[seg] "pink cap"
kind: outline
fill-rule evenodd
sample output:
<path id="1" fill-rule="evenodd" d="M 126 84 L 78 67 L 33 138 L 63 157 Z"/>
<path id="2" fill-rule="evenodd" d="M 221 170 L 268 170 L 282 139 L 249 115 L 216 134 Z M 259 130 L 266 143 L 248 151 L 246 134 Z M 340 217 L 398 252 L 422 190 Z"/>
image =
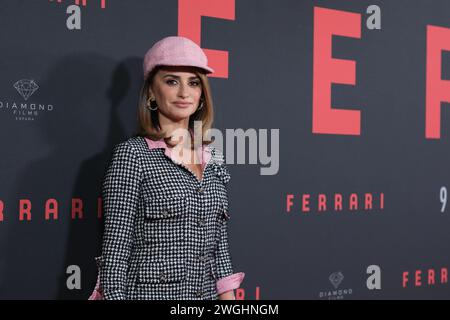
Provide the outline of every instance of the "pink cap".
<path id="1" fill-rule="evenodd" d="M 186 37 L 176 36 L 168 36 L 155 43 L 147 52 L 144 57 L 143 68 L 144 80 L 146 80 L 149 74 L 154 67 L 158 65 L 177 66 L 193 66 L 201 68 L 205 70 L 205 73 L 211 73 L 215 71 L 207 65 L 207 57 L 201 48 L 194 42 Z"/>

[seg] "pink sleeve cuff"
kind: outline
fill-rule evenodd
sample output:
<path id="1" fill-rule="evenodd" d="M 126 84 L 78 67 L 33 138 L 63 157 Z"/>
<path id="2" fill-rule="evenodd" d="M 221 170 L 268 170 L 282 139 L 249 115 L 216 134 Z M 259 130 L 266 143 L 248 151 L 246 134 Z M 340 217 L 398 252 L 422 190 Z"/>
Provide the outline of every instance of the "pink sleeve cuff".
<path id="1" fill-rule="evenodd" d="M 238 272 L 240 273 L 235 273 L 226 277 L 219 279 L 216 284 L 217 294 L 221 294 L 225 292 L 239 288 L 239 287 L 243 280 L 245 276 L 245 272 Z"/>

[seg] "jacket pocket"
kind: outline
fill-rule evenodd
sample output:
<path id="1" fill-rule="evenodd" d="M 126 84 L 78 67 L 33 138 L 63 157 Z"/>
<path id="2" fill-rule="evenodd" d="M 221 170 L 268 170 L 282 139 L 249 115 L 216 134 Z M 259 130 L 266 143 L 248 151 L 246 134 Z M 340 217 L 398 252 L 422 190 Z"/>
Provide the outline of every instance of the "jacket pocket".
<path id="1" fill-rule="evenodd" d="M 149 199 L 145 203 L 144 232 L 143 232 L 146 243 L 162 243 L 169 244 L 176 241 L 184 241 L 186 236 L 187 218 L 187 199 L 185 195 L 180 197 L 160 198 Z"/>
<path id="2" fill-rule="evenodd" d="M 149 199 L 145 201 L 144 224 L 144 228 L 143 232 L 146 246 L 145 251 L 145 255 L 139 265 L 138 278 L 138 283 L 153 283 L 158 284 L 183 282 L 187 275 L 187 267 L 186 262 L 187 258 L 186 237 L 187 219 L 188 209 L 186 196 L 179 197 L 165 197 Z"/>
<path id="3" fill-rule="evenodd" d="M 151 259 L 154 258 L 150 256 L 143 261 L 140 265 L 138 275 L 138 283 L 149 283 L 160 284 L 179 283 L 184 281 L 187 277 L 187 265 L 185 255 L 176 256 L 170 254 L 164 259 Z"/>

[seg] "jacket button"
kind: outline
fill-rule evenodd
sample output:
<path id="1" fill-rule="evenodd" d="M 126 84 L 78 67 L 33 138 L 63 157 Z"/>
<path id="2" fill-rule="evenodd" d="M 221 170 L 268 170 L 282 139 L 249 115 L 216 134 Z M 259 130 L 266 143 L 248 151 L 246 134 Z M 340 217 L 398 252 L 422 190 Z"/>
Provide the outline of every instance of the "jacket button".
<path id="1" fill-rule="evenodd" d="M 201 187 L 200 186 L 197 190 L 198 193 L 202 194 L 204 191 L 205 190 Z"/>
<path id="2" fill-rule="evenodd" d="M 196 290 L 198 291 L 196 293 L 197 297 L 201 297 L 203 294 L 204 293 L 200 290 Z"/>
<path id="3" fill-rule="evenodd" d="M 205 260 L 205 256 L 204 255 L 201 255 L 197 256 L 197 259 L 200 261 L 204 261 Z"/>
<path id="4" fill-rule="evenodd" d="M 163 217 L 167 217 L 169 213 L 170 212 L 166 209 L 165 209 L 162 214 L 163 214 Z"/>
<path id="5" fill-rule="evenodd" d="M 198 220 L 198 224 L 201 226 L 203 226 L 205 223 L 205 219 L 201 218 Z"/>
<path id="6" fill-rule="evenodd" d="M 163 271 L 160 275 L 160 280 L 162 281 L 166 281 L 167 279 L 167 278 L 164 272 Z"/>

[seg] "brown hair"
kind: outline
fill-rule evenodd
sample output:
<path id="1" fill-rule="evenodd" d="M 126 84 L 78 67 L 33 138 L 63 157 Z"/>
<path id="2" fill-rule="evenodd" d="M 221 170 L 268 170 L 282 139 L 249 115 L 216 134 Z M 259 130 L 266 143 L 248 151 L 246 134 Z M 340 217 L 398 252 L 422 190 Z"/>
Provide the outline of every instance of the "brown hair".
<path id="1" fill-rule="evenodd" d="M 152 110 L 148 109 L 147 105 L 149 89 L 152 85 L 155 74 L 165 66 L 156 66 L 150 73 L 142 86 L 140 93 L 137 119 L 138 123 L 138 127 L 134 136 L 146 137 L 152 140 L 159 140 L 163 138 L 167 145 L 174 146 L 174 144 L 170 141 L 172 137 L 165 137 L 166 132 L 163 132 L 160 126 L 158 115 L 158 110 Z M 202 91 L 203 107 L 192 114 L 189 119 L 188 129 L 194 130 L 194 121 L 201 121 L 202 128 L 202 136 L 197 138 L 202 138 L 201 144 L 205 144 L 207 145 L 215 141 L 206 139 L 206 131 L 211 128 L 213 121 L 213 107 L 211 91 L 207 75 L 196 68 L 193 72 L 200 78 L 202 86 Z M 191 137 L 192 145 L 194 144 L 194 140 L 196 137 Z M 153 108 L 156 101 L 151 101 L 151 105 Z"/>

